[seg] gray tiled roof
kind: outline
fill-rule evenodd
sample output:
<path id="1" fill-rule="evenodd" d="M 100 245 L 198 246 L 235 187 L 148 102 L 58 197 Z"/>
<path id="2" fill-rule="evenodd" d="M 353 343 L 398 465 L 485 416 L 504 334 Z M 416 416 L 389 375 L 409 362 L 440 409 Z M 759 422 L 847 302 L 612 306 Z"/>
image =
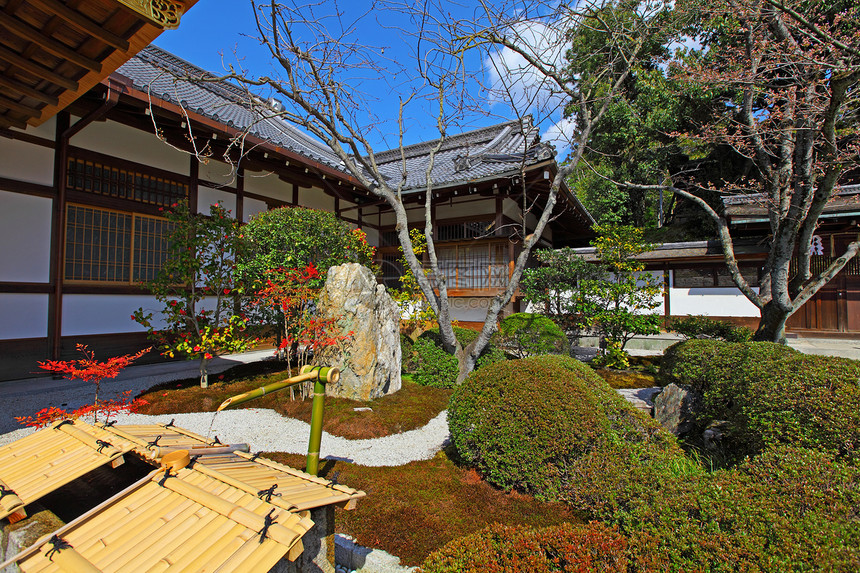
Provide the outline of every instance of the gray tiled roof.
<path id="1" fill-rule="evenodd" d="M 538 143 L 538 130 L 529 115 L 522 122 L 515 120 L 447 137 L 435 157 L 431 174 L 434 189 L 517 173 L 523 162 L 528 166 L 554 157 L 555 152 L 552 146 Z M 420 191 L 426 188 L 426 170 L 430 160 L 430 154 L 440 140 L 435 140 L 404 147 L 406 175 L 404 190 Z M 395 149 L 376 154 L 376 159 L 382 172 L 390 182 L 397 183 L 402 176 L 403 164 L 400 149 Z"/>
<path id="2" fill-rule="evenodd" d="M 116 71 L 131 80 L 135 88 L 171 103 L 180 104 L 187 109 L 231 127 L 242 130 L 313 160 L 341 170 L 340 161 L 328 147 L 276 117 L 268 117 L 267 106 L 260 101 L 255 110 L 249 110 L 250 93 L 240 87 L 227 81 L 207 82 L 193 82 L 194 78 L 214 78 L 215 76 L 151 44 L 122 66 Z"/>
<path id="3" fill-rule="evenodd" d="M 196 78 L 212 80 L 215 76 L 151 44 L 118 69 L 118 73 L 130 79 L 135 88 L 231 127 L 242 130 L 315 161 L 325 164 L 346 174 L 343 164 L 330 148 L 277 117 L 271 117 L 275 111 L 241 87 L 227 81 L 192 81 Z M 523 161 L 530 165 L 552 158 L 555 152 L 551 145 L 538 143 L 538 129 L 527 116 L 522 122 L 515 120 L 447 137 L 435 158 L 432 174 L 434 187 L 440 188 L 517 173 Z M 431 151 L 439 141 L 434 140 L 405 147 L 407 177 L 404 191 L 420 191 L 426 187 L 425 175 Z M 376 160 L 384 176 L 394 187 L 401 180 L 401 150 L 395 149 L 376 154 Z M 249 109 L 249 101 L 255 101 L 254 110 Z"/>

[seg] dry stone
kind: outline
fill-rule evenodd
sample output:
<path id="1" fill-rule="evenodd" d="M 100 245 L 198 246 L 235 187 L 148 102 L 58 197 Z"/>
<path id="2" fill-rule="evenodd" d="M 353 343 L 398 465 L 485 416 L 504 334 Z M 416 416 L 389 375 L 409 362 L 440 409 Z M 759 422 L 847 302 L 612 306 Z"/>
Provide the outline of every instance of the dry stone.
<path id="1" fill-rule="evenodd" d="M 327 349 L 321 357 L 320 363 L 341 368 L 341 376 L 338 383 L 327 385 L 327 395 L 365 401 L 395 392 L 401 388 L 401 355 L 399 331 L 399 308 L 383 286 L 378 284 L 372 272 L 367 268 L 355 263 L 349 263 L 329 269 L 326 283 L 320 297 L 320 311 L 323 317 L 335 319 L 343 332 L 353 332 L 353 336 L 339 348 L 334 347 Z"/>
<path id="2" fill-rule="evenodd" d="M 654 399 L 654 417 L 663 427 L 677 436 L 683 436 L 692 430 L 696 420 L 696 416 L 701 400 L 700 396 L 690 388 L 672 383 L 667 386 Z"/>

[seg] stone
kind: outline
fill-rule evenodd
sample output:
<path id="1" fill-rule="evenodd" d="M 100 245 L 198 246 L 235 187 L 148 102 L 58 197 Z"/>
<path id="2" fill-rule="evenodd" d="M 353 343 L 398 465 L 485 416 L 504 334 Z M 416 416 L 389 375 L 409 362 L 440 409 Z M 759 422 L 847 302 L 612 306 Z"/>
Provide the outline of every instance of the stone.
<path id="1" fill-rule="evenodd" d="M 728 432 L 729 426 L 729 422 L 721 420 L 716 420 L 711 422 L 702 434 L 702 441 L 705 449 L 714 452 L 720 451 L 722 443 Z"/>
<path id="2" fill-rule="evenodd" d="M 677 436 L 684 436 L 693 429 L 701 401 L 701 397 L 694 391 L 688 387 L 672 383 L 667 386 L 654 399 L 654 417 L 663 427 Z"/>
<path id="3" fill-rule="evenodd" d="M 340 380 L 334 384 L 326 384 L 326 395 L 363 401 L 367 401 L 398 391 L 401 387 L 400 310 L 383 285 L 378 284 L 371 270 L 356 263 L 347 263 L 329 269 L 326 283 L 321 292 L 319 310 L 322 317 L 335 320 L 342 333 L 353 332 L 352 336 L 339 345 L 325 349 L 317 361 L 321 365 L 337 367 L 341 370 Z"/>

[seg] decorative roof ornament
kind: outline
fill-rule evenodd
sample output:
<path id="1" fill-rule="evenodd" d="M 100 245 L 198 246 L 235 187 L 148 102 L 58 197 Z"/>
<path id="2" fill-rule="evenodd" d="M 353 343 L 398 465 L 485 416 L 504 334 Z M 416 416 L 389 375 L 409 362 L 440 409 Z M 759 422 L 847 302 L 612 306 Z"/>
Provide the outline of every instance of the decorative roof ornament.
<path id="1" fill-rule="evenodd" d="M 159 27 L 166 29 L 174 29 L 178 28 L 180 19 L 185 11 L 185 7 L 183 3 L 171 0 L 116 0 L 121 4 L 146 18 Z"/>
<path id="2" fill-rule="evenodd" d="M 459 172 L 468 170 L 472 168 L 472 163 L 471 158 L 468 154 L 466 155 L 458 155 L 453 159 L 454 164 L 455 172 Z"/>
<path id="3" fill-rule="evenodd" d="M 557 152 L 555 146 L 550 143 L 546 142 L 539 142 L 533 149 L 534 156 L 536 161 L 541 161 L 548 160 L 554 158 Z"/>

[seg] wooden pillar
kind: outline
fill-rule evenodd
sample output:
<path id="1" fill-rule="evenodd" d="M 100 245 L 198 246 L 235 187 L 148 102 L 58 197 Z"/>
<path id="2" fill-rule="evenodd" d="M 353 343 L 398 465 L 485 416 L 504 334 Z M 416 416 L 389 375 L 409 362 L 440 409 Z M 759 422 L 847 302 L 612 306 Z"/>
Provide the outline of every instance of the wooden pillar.
<path id="1" fill-rule="evenodd" d="M 236 209 L 235 218 L 239 223 L 243 223 L 244 195 L 244 167 L 239 167 L 237 171 L 236 194 Z"/>
<path id="2" fill-rule="evenodd" d="M 503 205 L 504 197 L 501 195 L 497 195 L 495 198 L 495 225 L 494 236 L 502 236 L 502 229 L 504 222 L 503 209 Z"/>
<path id="3" fill-rule="evenodd" d="M 298 206 L 299 204 L 299 187 L 295 182 L 292 186 L 292 205 L 294 206 Z"/>
<path id="4" fill-rule="evenodd" d="M 197 157 L 193 153 L 190 157 L 189 178 L 190 178 L 189 187 L 189 194 L 188 198 L 189 206 L 189 211 L 192 213 L 196 213 L 198 209 L 198 192 L 199 170 L 199 162 Z"/>
<path id="5" fill-rule="evenodd" d="M 66 225 L 66 177 L 68 158 L 68 140 L 63 134 L 70 128 L 70 115 L 64 111 L 58 114 L 56 118 L 53 186 L 55 194 L 53 204 L 50 267 L 50 281 L 52 288 L 49 298 L 48 317 L 48 334 L 49 352 L 51 359 L 56 360 L 60 359 L 62 328 L 62 320 L 64 252 Z"/>

